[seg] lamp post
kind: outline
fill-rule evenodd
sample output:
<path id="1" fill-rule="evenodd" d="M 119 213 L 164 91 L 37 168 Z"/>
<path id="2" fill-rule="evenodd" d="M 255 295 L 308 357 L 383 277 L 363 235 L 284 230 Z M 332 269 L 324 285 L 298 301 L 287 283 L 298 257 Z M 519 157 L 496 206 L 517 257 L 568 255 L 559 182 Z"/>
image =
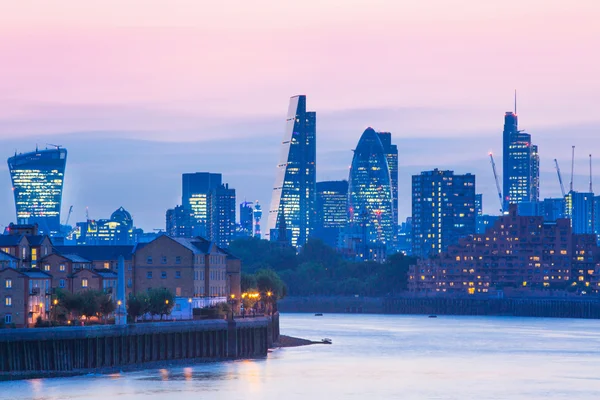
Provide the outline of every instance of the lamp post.
<path id="1" fill-rule="evenodd" d="M 235 294 L 231 294 L 228 300 L 229 305 L 230 303 L 231 311 L 231 319 L 233 322 L 234 318 L 234 308 L 236 300 L 235 299 Z"/>
<path id="2" fill-rule="evenodd" d="M 190 320 L 193 320 L 193 308 L 192 304 L 193 300 L 192 298 L 188 298 L 188 301 L 190 313 Z"/>

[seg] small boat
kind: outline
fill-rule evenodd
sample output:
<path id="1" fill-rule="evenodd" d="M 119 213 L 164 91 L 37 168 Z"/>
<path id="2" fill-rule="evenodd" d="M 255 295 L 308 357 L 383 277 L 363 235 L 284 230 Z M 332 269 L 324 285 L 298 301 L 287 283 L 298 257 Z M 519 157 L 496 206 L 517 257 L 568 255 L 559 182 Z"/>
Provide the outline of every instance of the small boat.
<path id="1" fill-rule="evenodd" d="M 321 342 L 324 344 L 332 344 L 332 340 L 328 338 L 323 338 Z"/>
<path id="2" fill-rule="evenodd" d="M 315 313 L 314 316 L 323 316 L 323 314 L 321 313 Z"/>
<path id="3" fill-rule="evenodd" d="M 437 315 L 429 315 L 428 318 L 437 318 Z"/>

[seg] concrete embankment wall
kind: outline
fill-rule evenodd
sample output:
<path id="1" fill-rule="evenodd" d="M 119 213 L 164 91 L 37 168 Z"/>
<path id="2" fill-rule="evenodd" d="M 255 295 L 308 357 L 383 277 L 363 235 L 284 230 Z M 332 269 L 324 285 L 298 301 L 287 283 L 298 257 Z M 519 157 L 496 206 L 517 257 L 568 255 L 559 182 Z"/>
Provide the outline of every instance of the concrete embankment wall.
<path id="1" fill-rule="evenodd" d="M 600 298 L 576 299 L 488 299 L 466 298 L 456 299 L 439 297 L 433 298 L 396 297 L 375 298 L 355 297 L 289 297 L 279 302 L 278 309 L 283 312 L 334 313 L 375 313 L 398 314 L 428 314 L 451 315 L 504 315 L 537 317 L 582 318 L 600 319 Z"/>
<path id="2" fill-rule="evenodd" d="M 142 323 L 119 326 L 110 325 L 104 326 L 47 328 L 31 329 L 8 329 L 0 330 L 0 379 L 12 379 L 21 375 L 32 376 L 40 376 L 64 373 L 81 373 L 108 370 L 112 368 L 132 366 L 142 366 L 147 363 L 176 360 L 208 360 L 258 357 L 266 355 L 268 350 L 279 337 L 279 316 L 231 320 Z"/>

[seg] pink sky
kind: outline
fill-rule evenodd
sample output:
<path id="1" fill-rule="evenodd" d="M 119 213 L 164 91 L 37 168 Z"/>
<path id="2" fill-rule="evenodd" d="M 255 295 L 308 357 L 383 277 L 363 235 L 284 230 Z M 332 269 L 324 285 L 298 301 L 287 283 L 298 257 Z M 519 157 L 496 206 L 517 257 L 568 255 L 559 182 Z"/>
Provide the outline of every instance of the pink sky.
<path id="1" fill-rule="evenodd" d="M 309 108 L 318 112 L 318 179 L 341 179 L 350 161 L 350 152 L 366 125 L 392 132 L 400 150 L 401 193 L 410 194 L 410 173 L 435 167 L 458 168 L 458 172 L 474 171 L 493 212 L 494 186 L 490 176 L 487 150 L 499 154 L 503 112 L 512 109 L 512 91 L 518 88 L 520 125 L 531 133 L 542 154 L 542 195 L 557 195 L 552 158 L 567 166 L 570 144 L 577 144 L 581 157 L 579 171 L 584 171 L 587 150 L 600 154 L 596 131 L 600 131 L 600 9 L 599 0 L 420 0 L 313 0 L 293 1 L 237 0 L 0 0 L 0 143 L 6 143 L 5 158 L 17 147 L 24 151 L 47 141 L 75 147 L 63 134 L 94 131 L 106 136 L 176 142 L 261 137 L 265 140 L 244 142 L 260 147 L 262 181 L 250 184 L 247 175 L 234 175 L 250 164 L 232 165 L 229 181 L 238 185 L 238 197 L 269 202 L 278 144 L 281 139 L 288 97 L 300 93 L 308 95 Z M 168 172 L 170 198 L 158 190 L 145 207 L 135 200 L 138 192 L 150 190 L 142 185 L 130 194 L 123 180 L 123 195 L 143 215 L 145 227 L 163 224 L 163 210 L 176 204 L 180 172 L 218 168 L 204 160 L 203 146 L 198 145 L 198 156 Z M 464 155 L 457 151 L 432 156 L 426 146 L 417 147 L 413 139 L 442 138 L 479 139 L 477 151 Z M 71 151 L 69 177 L 83 183 L 111 153 L 95 160 L 91 151 L 89 160 Z M 0 224 L 12 218 L 12 199 L 0 189 Z M 234 164 L 247 145 L 217 157 Z M 94 204 L 99 214 L 106 214 L 122 204 Z M 67 198 L 64 204 L 92 204 L 95 198 Z M 71 186 L 65 196 L 83 196 L 89 192 Z M 401 209 L 402 218 L 410 213 L 410 200 Z M 332 161 L 331 152 L 343 155 Z"/>
<path id="2" fill-rule="evenodd" d="M 599 62 L 600 34 L 600 1 L 509 0 L 498 2 L 473 0 L 385 1 L 341 1 L 305 0 L 300 3 L 276 1 L 202 1 L 95 0 L 3 1 L 0 17 L 0 138 L 17 133 L 38 133 L 92 128 L 100 123 L 107 129 L 147 129 L 172 123 L 168 116 L 175 115 L 180 124 L 197 117 L 214 116 L 233 118 L 250 115 L 280 115 L 288 97 L 297 93 L 309 94 L 311 108 L 321 111 L 355 108 L 401 107 L 457 107 L 498 113 L 508 108 L 512 88 L 519 88 L 522 108 L 532 124 L 547 124 L 550 115 L 559 123 L 596 120 L 600 94 Z M 111 106 L 152 110 L 150 118 L 142 118 L 134 112 L 115 120 L 103 111 Z M 37 127 L 18 123 L 30 117 L 52 118 Z M 10 130 L 2 129 L 2 121 L 9 123 Z"/>

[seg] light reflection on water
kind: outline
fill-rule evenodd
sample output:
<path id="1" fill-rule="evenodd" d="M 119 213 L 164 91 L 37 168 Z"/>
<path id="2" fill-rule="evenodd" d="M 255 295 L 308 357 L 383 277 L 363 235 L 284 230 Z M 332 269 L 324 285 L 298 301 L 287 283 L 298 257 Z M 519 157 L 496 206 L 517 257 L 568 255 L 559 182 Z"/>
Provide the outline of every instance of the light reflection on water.
<path id="1" fill-rule="evenodd" d="M 108 399 L 113 400 L 165 399 L 172 400 L 221 399 L 276 398 L 312 400 L 327 399 L 556 399 L 600 399 L 600 321 L 493 317 L 443 317 L 429 319 L 425 316 L 331 315 L 316 318 L 309 314 L 282 315 L 282 331 L 287 334 L 316 340 L 326 337 L 333 338 L 333 345 L 318 345 L 272 351 L 266 359 L 248 360 L 192 365 L 134 372 L 0 383 L 0 400 L 13 399 L 52 400 Z"/>

